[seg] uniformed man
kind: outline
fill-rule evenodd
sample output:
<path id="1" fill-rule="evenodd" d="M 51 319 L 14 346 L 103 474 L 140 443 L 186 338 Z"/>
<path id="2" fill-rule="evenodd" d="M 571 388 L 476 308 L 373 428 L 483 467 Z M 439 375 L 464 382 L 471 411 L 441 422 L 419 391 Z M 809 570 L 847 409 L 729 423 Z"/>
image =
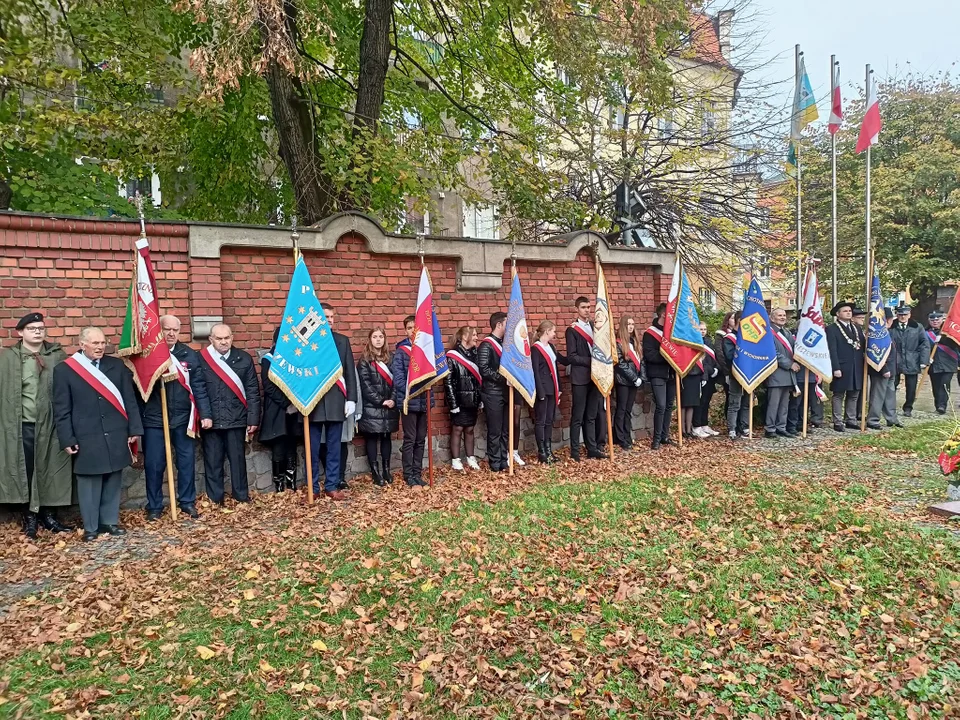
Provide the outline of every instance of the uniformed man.
<path id="1" fill-rule="evenodd" d="M 198 429 L 209 430 L 213 425 L 204 376 L 200 366 L 199 353 L 179 341 L 181 322 L 173 314 L 160 317 L 161 332 L 173 359 L 171 372 L 177 378 L 169 382 L 157 381 L 150 396 L 142 406 L 144 464 L 147 496 L 146 514 L 148 521 L 155 521 L 161 517 L 163 508 L 163 485 L 166 468 L 166 450 L 164 441 L 161 392 L 166 392 L 171 446 L 177 470 L 176 501 L 181 511 L 193 518 L 197 518 L 195 472 L 197 439 L 200 434 Z"/>
<path id="2" fill-rule="evenodd" d="M 59 444 L 52 412 L 52 385 L 54 368 L 67 357 L 60 344 L 47 341 L 43 314 L 33 311 L 21 318 L 15 327 L 21 341 L 0 354 L 0 502 L 24 506 L 23 531 L 31 539 L 36 538 L 39 524 L 51 532 L 64 532 L 73 530 L 57 519 L 53 508 L 71 505 L 72 470 L 70 457 Z"/>
<path id="3" fill-rule="evenodd" d="M 243 503 L 250 502 L 245 455 L 245 442 L 256 431 L 260 417 L 260 390 L 252 357 L 246 352 L 233 347 L 233 336 L 231 328 L 223 323 L 211 327 L 208 345 L 200 351 L 200 364 L 210 404 L 212 427 L 201 432 L 204 460 L 206 493 L 212 502 L 221 506 L 225 503 L 224 469 L 224 455 L 229 463 L 232 493 L 235 500 Z"/>
<path id="4" fill-rule="evenodd" d="M 858 429 L 857 414 L 858 403 L 864 382 L 864 356 L 866 340 L 863 330 L 852 319 L 854 307 L 853 302 L 838 302 L 831 311 L 836 321 L 826 328 L 827 337 L 834 377 L 831 384 L 834 431 L 843 432 L 845 428 Z"/>
<path id="5" fill-rule="evenodd" d="M 479 344 L 477 354 L 477 363 L 482 379 L 480 391 L 487 424 L 487 440 L 486 453 L 490 469 L 494 472 L 503 472 L 509 470 L 508 445 L 509 440 L 508 395 L 508 388 L 506 380 L 499 372 L 507 314 L 501 311 L 492 314 L 489 320 L 491 331 Z"/>
<path id="6" fill-rule="evenodd" d="M 777 369 L 766 379 L 767 395 L 767 403 L 765 423 L 765 438 L 785 437 L 796 438 L 796 433 L 787 430 L 789 408 L 792 396 L 799 395 L 796 374 L 801 368 L 794 360 L 794 347 L 796 340 L 794 336 L 785 326 L 787 318 L 785 310 L 778 308 L 770 312 L 771 328 L 774 336 L 777 359 Z"/>
<path id="7" fill-rule="evenodd" d="M 311 451 L 314 493 L 319 495 L 320 453 L 322 440 L 326 445 L 326 454 L 324 462 L 324 496 L 336 501 L 346 500 L 348 496 L 340 487 L 341 479 L 341 463 L 347 460 L 341 456 L 341 442 L 344 423 L 347 417 L 353 415 L 356 410 L 358 388 L 355 367 L 355 362 L 349 340 L 345 335 L 332 331 L 333 338 L 343 370 L 343 375 L 336 385 L 327 392 L 316 406 L 310 416 Z M 327 303 L 321 303 L 329 327 L 333 330 L 335 319 L 335 309 Z"/>
<path id="8" fill-rule="evenodd" d="M 946 316 L 938 309 L 928 314 L 929 323 L 926 330 L 931 346 L 931 356 L 929 374 L 936 412 L 942 415 L 946 413 L 949 404 L 951 383 L 960 363 L 960 346 L 951 338 L 942 334 L 942 327 Z"/>
<path id="9" fill-rule="evenodd" d="M 915 401 L 919 374 L 929 365 L 931 350 L 929 338 L 920 324 L 912 320 L 910 306 L 901 305 L 896 308 L 896 320 L 889 333 L 898 346 L 897 371 L 894 387 L 899 388 L 901 376 L 905 377 L 906 393 L 903 411 L 904 417 L 911 417 Z"/>
<path id="10" fill-rule="evenodd" d="M 580 461 L 580 449 L 581 435 L 586 446 L 588 458 L 597 459 L 607 458 L 601 447 L 603 436 L 600 429 L 600 416 L 603 405 L 603 397 L 593 382 L 591 372 L 592 366 L 593 326 L 590 320 L 590 302 L 584 295 L 575 299 L 575 305 L 577 316 L 572 324 L 565 332 L 566 354 L 569 362 L 568 371 L 571 381 L 572 393 L 571 424 L 570 428 L 571 460 Z"/>
<path id="11" fill-rule="evenodd" d="M 120 359 L 105 356 L 106 340 L 102 331 L 94 326 L 81 330 L 79 338 L 80 351 L 55 366 L 53 380 L 53 411 L 60 445 L 74 460 L 73 470 L 77 481 L 77 492 L 84 529 L 84 542 L 94 541 L 100 534 L 124 535 L 126 531 L 119 527 L 119 511 L 122 470 L 131 464 L 136 456 L 138 442 L 143 430 L 131 372 Z"/>
<path id="12" fill-rule="evenodd" d="M 896 390 L 894 384 L 894 379 L 897 373 L 897 348 L 893 340 L 886 364 L 878 371 L 869 366 L 870 389 L 869 394 L 869 408 L 867 420 L 867 427 L 875 430 L 881 429 L 880 420 L 882 414 L 889 427 L 902 427 L 896 412 Z M 884 308 L 888 328 L 893 324 L 894 314 L 890 308 Z"/>

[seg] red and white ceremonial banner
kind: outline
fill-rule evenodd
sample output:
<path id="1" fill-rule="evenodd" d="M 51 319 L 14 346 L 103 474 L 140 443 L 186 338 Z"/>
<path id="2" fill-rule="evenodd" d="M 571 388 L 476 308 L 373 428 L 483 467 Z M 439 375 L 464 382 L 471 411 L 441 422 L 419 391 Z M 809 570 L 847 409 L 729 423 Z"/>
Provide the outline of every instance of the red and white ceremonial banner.
<path id="1" fill-rule="evenodd" d="M 960 287 L 958 287 L 951 306 L 944 321 L 942 328 L 942 333 L 960 344 Z"/>
<path id="2" fill-rule="evenodd" d="M 411 349 L 407 380 L 407 393 L 404 403 L 404 412 L 406 412 L 411 389 L 435 377 L 437 373 L 435 350 L 435 343 L 433 335 L 433 314 L 432 289 L 427 269 L 423 266 L 419 283 L 417 304 L 414 316 L 415 334 Z"/>
<path id="3" fill-rule="evenodd" d="M 831 110 L 828 123 L 828 130 L 831 135 L 835 135 L 839 130 L 843 119 L 842 102 L 840 86 L 840 74 L 839 63 L 833 68 Z"/>
<path id="4" fill-rule="evenodd" d="M 828 383 L 833 379 L 833 371 L 822 311 L 822 300 L 819 294 L 817 273 L 815 267 L 811 265 L 807 269 L 804 283 L 800 318 L 797 329 L 794 356 L 795 361 Z"/>
<path id="5" fill-rule="evenodd" d="M 876 80 L 871 76 L 871 80 L 867 90 L 866 110 L 861 127 L 856 148 L 856 153 L 860 153 L 878 143 L 880 133 L 882 126 L 877 90 Z"/>
<path id="6" fill-rule="evenodd" d="M 117 353 L 132 370 L 134 382 L 144 400 L 148 398 L 156 381 L 167 372 L 170 365 L 171 355 L 162 335 L 156 284 L 151 262 L 148 240 L 142 235 L 136 244 L 134 265 L 128 298 L 126 314 Z"/>

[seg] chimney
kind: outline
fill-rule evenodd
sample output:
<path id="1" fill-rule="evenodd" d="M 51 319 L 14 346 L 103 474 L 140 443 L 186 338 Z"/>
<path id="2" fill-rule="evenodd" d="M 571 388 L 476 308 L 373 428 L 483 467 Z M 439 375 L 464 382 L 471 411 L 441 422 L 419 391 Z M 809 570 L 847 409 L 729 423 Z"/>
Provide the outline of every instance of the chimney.
<path id="1" fill-rule="evenodd" d="M 729 61 L 731 52 L 731 29 L 735 10 L 731 9 L 719 11 L 716 17 L 716 24 L 720 50 L 722 56 Z"/>

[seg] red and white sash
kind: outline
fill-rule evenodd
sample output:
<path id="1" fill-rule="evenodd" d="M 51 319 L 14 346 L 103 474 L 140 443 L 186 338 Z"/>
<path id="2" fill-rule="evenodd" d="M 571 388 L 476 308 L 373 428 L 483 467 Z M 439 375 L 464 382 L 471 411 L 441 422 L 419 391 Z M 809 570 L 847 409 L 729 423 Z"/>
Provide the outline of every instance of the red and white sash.
<path id="1" fill-rule="evenodd" d="M 549 367 L 555 390 L 555 400 L 558 407 L 560 403 L 560 394 L 561 396 L 556 358 L 556 355 L 552 347 L 539 341 L 533 345 L 541 354 Z"/>
<path id="2" fill-rule="evenodd" d="M 478 384 L 482 385 L 482 379 L 478 365 L 467 358 L 456 350 L 449 350 L 446 354 L 448 359 L 452 359 L 469 372 L 476 380 Z"/>
<path id="3" fill-rule="evenodd" d="M 589 325 L 585 323 L 581 323 L 580 321 L 575 321 L 572 326 L 573 329 L 584 338 L 591 347 L 594 345 L 593 332 L 593 328 Z"/>
<path id="4" fill-rule="evenodd" d="M 199 431 L 199 421 L 196 402 L 190 384 L 190 373 L 171 352 L 171 369 L 175 372 L 177 380 L 182 387 L 186 390 L 189 396 L 191 407 L 188 421 L 187 432 L 188 436 L 192 438 L 196 438 Z"/>
<path id="5" fill-rule="evenodd" d="M 724 334 L 724 338 L 730 340 L 735 346 L 737 343 L 737 334 L 735 333 L 729 332 Z"/>
<path id="6" fill-rule="evenodd" d="M 663 336 L 663 331 L 655 326 L 651 326 L 646 329 L 645 333 L 648 333 L 657 340 L 658 344 L 662 344 Z"/>
<path id="7" fill-rule="evenodd" d="M 243 384 L 239 377 L 231 367 L 221 358 L 221 354 L 212 348 L 212 346 L 207 346 L 201 351 L 208 362 L 211 368 L 220 379 L 240 400 L 245 408 L 247 405 L 247 401 Z"/>
<path id="8" fill-rule="evenodd" d="M 628 343 L 628 348 L 627 353 L 628 357 L 634 364 L 638 372 L 640 371 L 641 367 L 641 362 L 634 348 L 632 343 Z"/>
<path id="9" fill-rule="evenodd" d="M 408 358 L 412 356 L 412 346 L 410 345 L 399 345 L 400 349 L 404 351 Z"/>
<path id="10" fill-rule="evenodd" d="M 114 407 L 126 420 L 128 416 L 121 393 L 114 383 L 82 353 L 78 351 L 64 362 L 72 368 L 81 379 L 88 383 L 91 387 Z"/>
<path id="11" fill-rule="evenodd" d="M 715 363 L 716 361 L 716 355 L 713 349 L 704 344 L 703 349 L 704 353 L 708 355 L 712 358 Z"/>
<path id="12" fill-rule="evenodd" d="M 960 357 L 956 352 L 942 343 L 941 337 L 930 331 L 926 331 L 932 345 L 931 360 L 932 361 L 934 354 L 938 350 L 947 354 L 952 360 L 957 361 Z"/>
<path id="13" fill-rule="evenodd" d="M 384 363 L 379 361 L 374 361 L 374 368 L 391 389 L 394 385 L 394 380 L 392 372 L 388 366 Z"/>
<path id="14" fill-rule="evenodd" d="M 497 354 L 498 358 L 502 356 L 502 345 L 496 337 L 491 335 L 484 338 L 481 342 L 486 342 L 491 345 L 491 346 Z"/>
<path id="15" fill-rule="evenodd" d="M 337 387 L 341 390 L 345 397 L 347 396 L 347 392 L 344 380 L 342 374 L 341 377 L 337 379 L 335 383 Z"/>
<path id="16" fill-rule="evenodd" d="M 789 342 L 781 333 L 781 331 L 774 329 L 774 336 L 784 347 L 787 350 L 790 357 L 793 358 L 794 354 L 794 351 Z"/>

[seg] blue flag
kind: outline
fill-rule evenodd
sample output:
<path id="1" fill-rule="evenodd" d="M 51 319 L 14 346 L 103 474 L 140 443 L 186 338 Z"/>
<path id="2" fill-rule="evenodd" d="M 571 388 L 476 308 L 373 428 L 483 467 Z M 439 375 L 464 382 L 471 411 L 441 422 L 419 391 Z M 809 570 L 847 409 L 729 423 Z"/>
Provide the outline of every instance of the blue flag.
<path id="1" fill-rule="evenodd" d="M 302 256 L 298 254 L 275 349 L 264 357 L 270 361 L 269 377 L 284 393 L 293 405 L 304 415 L 309 415 L 319 401 L 343 377 L 343 370 L 333 336 Z"/>
<path id="2" fill-rule="evenodd" d="M 869 324 L 866 335 L 866 358 L 869 365 L 876 371 L 881 371 L 887 360 L 892 348 L 892 344 L 887 325 L 884 310 L 883 300 L 880 288 L 879 276 L 874 275 L 872 283 Z"/>
<path id="3" fill-rule="evenodd" d="M 531 356 L 532 344 L 527 327 L 519 275 L 514 272 L 504 337 L 503 350 L 500 367 L 500 373 L 520 394 L 532 407 L 535 401 L 536 391 Z"/>
<path id="4" fill-rule="evenodd" d="M 751 393 L 778 367 L 774 335 L 770 330 L 770 322 L 759 284 L 752 278 L 746 295 L 737 337 L 737 345 L 732 364 L 732 372 L 746 392 Z"/>

